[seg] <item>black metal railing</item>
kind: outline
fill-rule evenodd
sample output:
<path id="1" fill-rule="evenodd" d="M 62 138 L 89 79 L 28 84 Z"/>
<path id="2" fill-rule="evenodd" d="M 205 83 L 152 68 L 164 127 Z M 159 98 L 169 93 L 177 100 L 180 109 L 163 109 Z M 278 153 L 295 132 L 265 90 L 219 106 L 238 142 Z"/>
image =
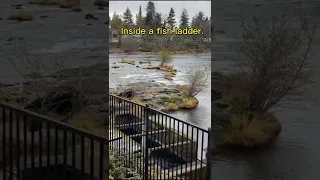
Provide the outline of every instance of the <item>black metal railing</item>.
<path id="1" fill-rule="evenodd" d="M 64 180 L 68 179 L 86 180 L 101 179 L 105 180 L 109 178 L 109 157 L 110 151 L 120 154 L 124 160 L 123 165 L 136 171 L 143 180 L 154 179 L 211 179 L 210 152 L 204 150 L 210 150 L 210 129 L 206 130 L 175 118 L 169 115 L 140 104 L 135 103 L 113 95 L 109 95 L 109 133 L 109 137 L 104 137 L 87 132 L 29 111 L 17 108 L 0 102 L 0 124 L 1 156 L 0 179 L 7 180 L 33 180 L 41 176 Z"/>
<path id="2" fill-rule="evenodd" d="M 50 176 L 52 178 L 66 180 L 68 179 L 87 180 L 97 179 L 104 180 L 108 179 L 108 139 L 70 126 L 26 110 L 19 109 L 7 104 L 0 103 L 1 112 L 0 117 L 1 124 L 0 128 L 1 134 L 1 157 L 2 159 L 0 172 L 1 176 L 0 179 L 7 180 L 21 179 L 24 180 L 31 180 L 38 179 L 41 175 L 42 178 Z"/>
<path id="3" fill-rule="evenodd" d="M 211 179 L 210 152 L 205 152 L 205 149 L 210 150 L 210 128 L 206 130 L 180 120 L 169 115 L 151 108 L 145 105 L 135 103 L 114 95 L 109 95 L 109 115 L 110 139 L 114 139 L 109 146 L 114 151 L 122 152 L 126 158 L 125 166 L 133 169 L 140 174 L 142 179 Z"/>

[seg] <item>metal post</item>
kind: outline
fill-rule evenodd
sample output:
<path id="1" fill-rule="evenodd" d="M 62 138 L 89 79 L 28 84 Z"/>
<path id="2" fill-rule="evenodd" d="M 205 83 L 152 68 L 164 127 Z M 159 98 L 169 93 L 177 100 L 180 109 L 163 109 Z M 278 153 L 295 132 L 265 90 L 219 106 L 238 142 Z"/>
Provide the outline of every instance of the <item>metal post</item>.
<path id="1" fill-rule="evenodd" d="M 146 105 L 145 108 L 145 114 L 144 112 L 145 118 L 145 135 L 144 150 L 145 150 L 144 155 L 144 179 L 147 180 L 148 180 L 148 174 L 149 176 L 148 169 L 148 164 L 149 156 L 148 152 L 149 154 L 148 147 L 148 123 L 149 119 L 148 114 L 149 108 L 148 110 L 148 105 Z"/>
<path id="2" fill-rule="evenodd" d="M 208 144 L 206 156 L 207 161 L 206 166 L 206 179 L 210 180 L 211 178 L 211 159 L 212 153 L 211 155 L 212 150 L 211 143 L 212 145 L 211 139 L 212 133 L 211 128 L 208 128 Z"/>

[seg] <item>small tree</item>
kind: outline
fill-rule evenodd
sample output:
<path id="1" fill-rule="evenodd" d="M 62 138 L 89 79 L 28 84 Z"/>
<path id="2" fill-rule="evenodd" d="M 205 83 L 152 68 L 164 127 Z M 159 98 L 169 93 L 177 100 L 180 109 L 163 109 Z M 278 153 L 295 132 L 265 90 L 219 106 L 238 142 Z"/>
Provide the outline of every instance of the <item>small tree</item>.
<path id="1" fill-rule="evenodd" d="M 207 82 L 209 75 L 208 69 L 199 67 L 195 68 L 191 68 L 187 69 L 185 77 L 188 84 L 186 90 L 186 95 L 189 97 L 193 97 L 195 96 L 202 91 L 207 87 Z"/>
<path id="2" fill-rule="evenodd" d="M 160 66 L 163 67 L 165 63 L 171 62 L 172 60 L 172 58 L 169 52 L 167 51 L 169 50 L 164 49 L 161 51 L 160 58 L 160 62 L 161 62 Z"/>
<path id="3" fill-rule="evenodd" d="M 271 24 L 261 22 L 255 19 L 252 24 L 243 24 L 244 32 L 239 43 L 240 47 L 239 51 L 240 57 L 237 62 L 237 66 L 240 67 L 240 71 L 232 84 L 232 89 L 240 95 L 248 99 L 244 100 L 248 103 L 246 110 L 252 112 L 265 112 L 275 105 L 291 92 L 300 89 L 298 88 L 311 82 L 310 70 L 307 65 L 307 60 L 315 30 L 315 26 L 310 28 L 306 20 L 300 15 L 301 19 L 301 26 L 294 28 L 285 16 L 278 18 L 274 18 Z M 306 41 L 306 46 L 303 45 Z"/>

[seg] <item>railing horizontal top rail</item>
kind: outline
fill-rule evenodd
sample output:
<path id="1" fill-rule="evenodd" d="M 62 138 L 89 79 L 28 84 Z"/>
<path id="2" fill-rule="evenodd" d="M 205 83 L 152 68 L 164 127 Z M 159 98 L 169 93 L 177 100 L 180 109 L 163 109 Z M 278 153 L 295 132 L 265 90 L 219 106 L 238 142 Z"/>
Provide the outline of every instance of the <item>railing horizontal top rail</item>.
<path id="1" fill-rule="evenodd" d="M 195 128 L 205 132 L 208 133 L 209 131 L 200 127 L 194 125 L 190 123 L 183 121 L 172 116 L 164 112 L 162 112 L 153 108 L 148 107 L 148 109 L 160 114 L 166 116 L 179 122 L 187 125 L 193 128 Z M 124 98 L 113 94 L 109 94 L 109 96 L 111 96 L 115 98 L 119 99 L 126 102 L 134 104 L 140 106 L 145 107 L 147 107 L 140 104 L 136 103 Z"/>
<path id="2" fill-rule="evenodd" d="M 28 110 L 18 108 L 18 107 L 1 102 L 0 104 L 0 108 L 5 108 L 5 109 L 14 111 L 14 113 L 18 113 L 22 115 L 24 115 L 31 118 L 31 120 L 38 120 L 55 125 L 55 126 L 65 130 L 73 132 L 86 137 L 91 138 L 94 140 L 104 143 L 108 144 L 108 138 L 104 136 L 97 135 L 87 131 L 80 129 L 74 127 L 65 123 L 54 120 L 47 117 Z"/>

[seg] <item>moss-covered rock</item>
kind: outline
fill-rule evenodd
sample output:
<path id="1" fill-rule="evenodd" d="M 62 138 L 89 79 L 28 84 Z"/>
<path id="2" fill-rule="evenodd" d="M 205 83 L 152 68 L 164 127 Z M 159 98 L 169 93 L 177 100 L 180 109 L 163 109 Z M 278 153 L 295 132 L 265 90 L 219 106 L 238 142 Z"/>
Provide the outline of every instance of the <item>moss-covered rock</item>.
<path id="1" fill-rule="evenodd" d="M 161 98 L 163 102 L 171 103 L 175 103 L 175 104 L 179 102 L 182 102 L 182 98 L 176 97 L 163 97 Z"/>
<path id="2" fill-rule="evenodd" d="M 123 63 L 133 65 L 135 65 L 135 61 L 133 60 L 123 60 L 123 59 L 118 63 Z"/>
<path id="3" fill-rule="evenodd" d="M 224 134 L 224 145 L 229 146 L 255 147 L 264 145 L 268 144 L 278 137 L 281 131 L 281 125 L 278 120 L 274 115 L 270 113 L 264 114 L 252 114 L 234 115 L 231 117 L 230 124 L 226 130 Z"/>
<path id="4" fill-rule="evenodd" d="M 13 15 L 8 18 L 10 20 L 26 21 L 30 21 L 34 19 L 33 12 L 27 11 L 21 11 L 17 12 L 17 13 Z"/>
<path id="5" fill-rule="evenodd" d="M 120 66 L 118 65 L 115 65 L 111 66 L 111 68 L 120 68 Z"/>
<path id="6" fill-rule="evenodd" d="M 178 105 L 174 103 L 169 103 L 167 106 L 167 110 L 170 111 L 175 111 L 179 109 Z"/>
<path id="7" fill-rule="evenodd" d="M 82 12 L 82 8 L 79 6 L 74 6 L 70 8 L 71 11 L 80 12 Z"/>
<path id="8" fill-rule="evenodd" d="M 136 97 L 135 97 L 130 100 L 136 103 L 141 105 L 145 105 L 146 103 L 140 99 Z"/>
<path id="9" fill-rule="evenodd" d="M 196 108 L 199 102 L 197 98 L 195 97 L 186 97 L 188 98 L 183 98 L 181 103 L 179 107 L 183 109 L 191 109 Z"/>
<path id="10" fill-rule="evenodd" d="M 173 80 L 173 78 L 172 74 L 165 74 L 164 78 L 168 80 Z"/>

